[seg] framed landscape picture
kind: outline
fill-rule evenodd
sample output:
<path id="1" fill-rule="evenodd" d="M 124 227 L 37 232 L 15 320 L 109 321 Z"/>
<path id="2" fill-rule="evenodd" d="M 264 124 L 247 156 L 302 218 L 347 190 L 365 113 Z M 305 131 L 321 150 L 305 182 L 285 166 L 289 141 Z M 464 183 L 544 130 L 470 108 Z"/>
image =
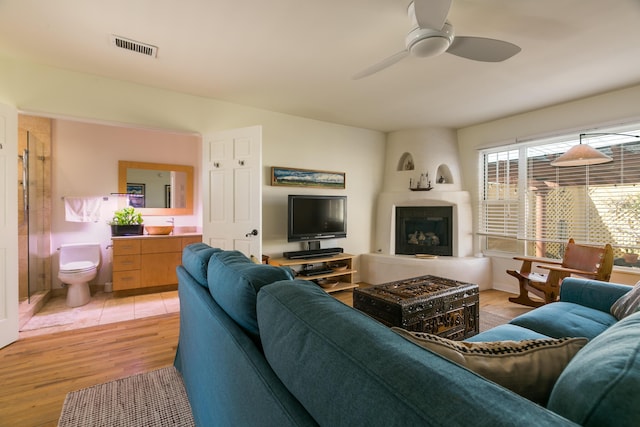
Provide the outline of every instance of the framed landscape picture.
<path id="1" fill-rule="evenodd" d="M 318 170 L 312 170 L 281 167 L 271 167 L 272 176 L 271 183 L 274 186 L 314 187 L 341 189 L 346 189 L 346 180 L 345 173 L 341 172 Z"/>

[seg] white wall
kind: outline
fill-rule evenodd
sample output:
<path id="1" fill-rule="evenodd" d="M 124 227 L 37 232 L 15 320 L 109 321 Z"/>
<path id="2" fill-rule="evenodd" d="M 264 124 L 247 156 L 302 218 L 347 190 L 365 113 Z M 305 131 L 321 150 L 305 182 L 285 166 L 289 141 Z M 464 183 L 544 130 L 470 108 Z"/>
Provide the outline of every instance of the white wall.
<path id="1" fill-rule="evenodd" d="M 474 210 L 474 230 L 477 230 L 478 182 L 479 177 L 477 149 L 505 144 L 540 136 L 572 132 L 579 133 L 594 127 L 630 121 L 640 121 L 640 86 L 633 87 L 546 108 L 458 130 L 458 141 L 460 149 L 461 168 L 464 172 L 463 177 L 464 186 L 472 195 Z M 493 268 L 494 288 L 515 292 L 517 288 L 516 281 L 505 273 L 505 268 L 518 268 L 519 264 L 510 259 L 500 259 L 493 257 Z M 623 283 L 635 283 L 639 276 L 614 272 L 611 281 Z M 479 250 L 477 238 L 475 251 Z"/>
<path id="2" fill-rule="evenodd" d="M 287 194 L 314 194 L 347 195 L 348 222 L 346 239 L 327 240 L 321 243 L 322 247 L 343 247 L 346 252 L 354 254 L 372 252 L 374 227 L 374 204 L 382 185 L 383 177 L 385 136 L 381 133 L 310 120 L 300 119 L 295 123 L 283 116 L 263 122 L 263 156 L 264 176 L 263 197 L 263 253 L 272 256 L 281 256 L 283 251 L 291 251 L 303 249 L 302 243 L 286 243 L 287 231 Z M 270 186 L 271 166 L 278 166 L 346 172 L 346 190 L 329 190 L 313 188 Z"/>
<path id="3" fill-rule="evenodd" d="M 384 191 L 408 191 L 410 179 L 415 183 L 423 172 L 427 174 L 435 191 L 460 191 L 462 187 L 457 140 L 457 136 L 455 130 L 447 128 L 425 128 L 391 132 L 388 136 L 386 152 Z M 398 171 L 398 165 L 399 161 L 405 152 L 411 154 L 415 163 L 415 169 L 411 171 Z M 437 184 L 439 167 L 446 167 L 450 176 L 450 181 L 446 184 Z"/>
<path id="4" fill-rule="evenodd" d="M 342 171 L 347 175 L 347 189 L 334 191 L 349 195 L 349 237 L 334 243 L 355 254 L 373 251 L 374 213 L 377 194 L 381 191 L 385 152 L 385 135 L 379 132 L 325 123 L 224 102 L 90 75 L 0 58 L 0 101 L 29 113 L 44 113 L 51 116 L 70 117 L 205 134 L 227 129 L 256 125 L 263 125 L 264 202 L 263 223 L 264 250 L 267 255 L 276 256 L 295 245 L 286 243 L 283 209 L 289 190 L 285 187 L 270 187 L 270 166 L 285 166 Z M 458 130 L 463 189 L 472 194 L 474 210 L 477 205 L 477 149 L 536 136 L 572 130 L 578 131 L 593 126 L 640 118 L 640 86 L 634 87 Z M 494 286 L 515 289 L 501 266 L 494 270 Z M 314 194 L 320 190 L 306 189 Z"/>
<path id="5" fill-rule="evenodd" d="M 263 163 L 264 167 L 263 224 L 264 253 L 271 256 L 279 256 L 283 251 L 293 249 L 286 241 L 286 229 L 283 208 L 289 190 L 285 187 L 270 187 L 270 166 L 285 166 L 346 172 L 347 190 L 333 190 L 349 197 L 348 238 L 335 241 L 335 245 L 355 254 L 372 251 L 374 201 L 381 187 L 384 162 L 385 135 L 379 132 L 316 121 L 165 90 L 59 69 L 0 58 L 0 102 L 15 106 L 26 113 L 41 113 L 48 116 L 69 117 L 196 133 L 202 135 L 222 130 L 257 125 L 263 125 Z M 318 189 L 308 189 L 304 192 L 321 193 Z M 63 188 L 67 192 L 74 188 Z"/>

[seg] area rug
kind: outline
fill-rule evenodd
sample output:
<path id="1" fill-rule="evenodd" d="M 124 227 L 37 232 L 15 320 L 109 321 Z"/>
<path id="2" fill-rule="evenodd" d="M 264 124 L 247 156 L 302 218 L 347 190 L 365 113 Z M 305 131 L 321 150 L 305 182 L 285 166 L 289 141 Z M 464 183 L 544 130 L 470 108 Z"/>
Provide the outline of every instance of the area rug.
<path id="1" fill-rule="evenodd" d="M 195 426 L 183 382 L 179 373 L 173 366 L 124 378 L 68 393 L 65 399 L 58 427 L 120 427 L 143 426 L 151 427 L 178 426 Z"/>
<path id="2" fill-rule="evenodd" d="M 23 331 L 27 331 L 71 324 L 75 321 L 77 312 L 73 311 L 67 311 L 62 313 L 58 312 L 49 313 L 41 311 L 32 316 L 30 320 L 19 330 Z"/>
<path id="3" fill-rule="evenodd" d="M 511 318 L 491 313 L 484 310 L 480 310 L 479 317 L 479 331 L 482 332 L 500 325 L 508 323 L 511 319 Z"/>

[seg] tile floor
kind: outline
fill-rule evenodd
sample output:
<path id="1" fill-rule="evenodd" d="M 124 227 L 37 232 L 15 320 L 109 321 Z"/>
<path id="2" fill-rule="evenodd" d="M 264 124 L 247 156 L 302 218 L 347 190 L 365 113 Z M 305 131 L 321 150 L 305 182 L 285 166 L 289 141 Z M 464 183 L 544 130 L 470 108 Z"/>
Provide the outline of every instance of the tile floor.
<path id="1" fill-rule="evenodd" d="M 171 313 L 179 312 L 179 302 L 177 290 L 152 294 L 121 297 L 114 297 L 112 293 L 97 292 L 93 294 L 89 303 L 80 307 L 71 308 L 66 305 L 66 296 L 53 297 L 45 303 L 44 307 L 31 318 L 20 330 L 19 337 L 22 338 L 75 329 Z"/>

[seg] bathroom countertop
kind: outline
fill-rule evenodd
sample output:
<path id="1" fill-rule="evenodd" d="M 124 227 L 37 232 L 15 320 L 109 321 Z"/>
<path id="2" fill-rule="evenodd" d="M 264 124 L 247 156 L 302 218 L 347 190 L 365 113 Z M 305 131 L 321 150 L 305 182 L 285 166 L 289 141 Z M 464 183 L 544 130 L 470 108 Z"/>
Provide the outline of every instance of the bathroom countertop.
<path id="1" fill-rule="evenodd" d="M 182 231 L 177 226 L 173 233 L 166 235 L 154 235 L 144 234 L 140 235 L 118 236 L 111 236 L 111 240 L 128 239 L 134 238 L 136 239 L 143 238 L 147 239 L 148 238 L 167 238 L 174 237 L 179 238 L 177 237 L 202 236 L 202 231 Z"/>

